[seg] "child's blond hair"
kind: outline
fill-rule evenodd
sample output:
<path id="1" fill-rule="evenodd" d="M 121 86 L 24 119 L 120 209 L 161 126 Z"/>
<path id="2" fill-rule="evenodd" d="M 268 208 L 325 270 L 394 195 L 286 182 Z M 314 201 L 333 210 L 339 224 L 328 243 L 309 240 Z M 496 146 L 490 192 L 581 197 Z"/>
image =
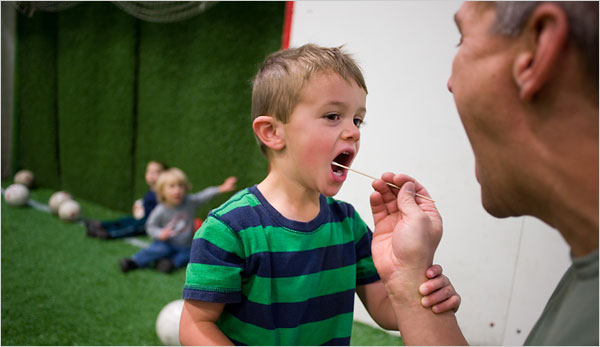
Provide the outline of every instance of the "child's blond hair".
<path id="1" fill-rule="evenodd" d="M 251 114 L 253 120 L 262 115 L 268 115 L 286 123 L 297 104 L 303 87 L 313 74 L 331 72 L 339 75 L 347 81 L 354 81 L 367 93 L 367 88 L 360 68 L 351 56 L 339 47 L 326 48 L 311 44 L 306 44 L 300 47 L 278 51 L 268 56 L 259 70 L 253 81 L 252 104 Z M 256 137 L 258 143 L 263 153 L 266 154 L 266 146 Z"/>
<path id="2" fill-rule="evenodd" d="M 171 182 L 175 182 L 178 184 L 183 184 L 186 190 L 186 193 L 191 190 L 191 184 L 187 178 L 183 171 L 177 168 L 171 168 L 162 172 L 159 176 L 156 183 L 156 191 L 158 202 L 165 203 L 164 189 L 165 185 Z"/>

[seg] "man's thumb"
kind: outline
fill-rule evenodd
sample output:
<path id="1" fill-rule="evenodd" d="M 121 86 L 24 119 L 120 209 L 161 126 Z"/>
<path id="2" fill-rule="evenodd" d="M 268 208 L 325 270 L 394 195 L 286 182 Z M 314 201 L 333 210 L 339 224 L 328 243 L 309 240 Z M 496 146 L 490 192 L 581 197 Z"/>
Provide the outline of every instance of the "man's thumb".
<path id="1" fill-rule="evenodd" d="M 415 184 L 412 182 L 406 182 L 401 188 L 398 197 L 398 206 L 401 211 L 405 214 L 418 213 L 422 212 L 418 206 L 415 200 Z"/>

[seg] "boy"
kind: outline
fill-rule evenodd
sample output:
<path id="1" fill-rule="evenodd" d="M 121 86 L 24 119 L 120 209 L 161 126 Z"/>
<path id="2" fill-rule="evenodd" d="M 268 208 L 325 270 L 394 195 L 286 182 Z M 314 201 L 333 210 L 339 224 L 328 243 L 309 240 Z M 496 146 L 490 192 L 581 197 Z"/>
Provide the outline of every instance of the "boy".
<path id="1" fill-rule="evenodd" d="M 143 268 L 156 261 L 156 269 L 161 272 L 168 273 L 185 266 L 189 262 L 190 251 L 194 230 L 194 217 L 197 209 L 219 194 L 229 192 L 235 189 L 236 177 L 228 177 L 219 187 L 208 187 L 197 193 L 188 193 L 192 187 L 185 174 L 179 168 L 171 168 L 161 173 L 156 183 L 156 192 L 160 202 L 151 213 L 146 223 L 146 229 L 148 234 L 153 240 L 152 244 L 147 248 L 141 250 L 130 258 L 121 259 L 119 263 L 122 271 L 127 272 L 139 268 Z"/>
<path id="2" fill-rule="evenodd" d="M 252 107 L 253 127 L 258 142 L 269 161 L 269 173 L 261 183 L 237 193 L 227 202 L 211 213 L 195 236 L 183 294 L 185 301 L 180 323 L 180 339 L 182 344 L 203 345 L 229 345 L 233 344 L 264 345 L 349 345 L 353 318 L 354 293 L 357 293 L 376 322 L 386 329 L 396 328 L 395 319 L 384 287 L 378 276 L 371 257 L 371 232 L 351 205 L 330 198 L 338 192 L 346 177 L 347 171 L 331 165 L 331 161 L 350 166 L 359 149 L 360 127 L 366 112 L 366 86 L 360 70 L 353 60 L 339 49 L 306 45 L 299 48 L 277 52 L 267 58 L 254 81 Z M 429 283 L 438 288 L 446 286 L 450 293 L 434 303 L 442 302 L 455 293 L 446 280 Z M 444 309 L 457 308 L 446 303 Z"/>
<path id="3" fill-rule="evenodd" d="M 129 237 L 138 235 L 142 235 L 146 233 L 145 224 L 148 217 L 154 208 L 158 203 L 155 191 L 155 184 L 161 172 L 168 168 L 165 164 L 156 160 L 152 160 L 147 163 L 145 174 L 145 180 L 148 186 L 148 190 L 142 199 L 135 201 L 132 210 L 132 216 L 126 216 L 116 220 L 109 221 L 87 220 L 85 222 L 86 229 L 88 237 L 97 237 L 101 239 L 111 239 Z"/>

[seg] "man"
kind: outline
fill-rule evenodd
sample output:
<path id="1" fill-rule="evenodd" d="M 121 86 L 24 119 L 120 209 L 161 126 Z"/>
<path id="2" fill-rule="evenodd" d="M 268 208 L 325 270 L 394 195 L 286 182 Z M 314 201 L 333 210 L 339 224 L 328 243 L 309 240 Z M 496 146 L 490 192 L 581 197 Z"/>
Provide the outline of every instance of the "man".
<path id="1" fill-rule="evenodd" d="M 462 37 L 448 84 L 473 150 L 476 163 L 476 176 L 480 184 L 482 204 L 489 213 L 497 217 L 532 215 L 557 229 L 570 247 L 573 264 L 565 274 L 525 343 L 535 345 L 598 345 L 598 2 L 549 3 L 545 2 L 466 2 L 457 12 L 455 20 Z M 370 196 L 375 227 L 372 251 L 375 264 L 393 302 L 398 325 L 406 344 L 467 344 L 452 313 L 437 315 L 421 307 L 418 301 L 429 289 L 416 287 L 423 282 L 423 271 L 430 266 L 442 233 L 441 218 L 433 203 L 416 196 L 414 192 L 428 196 L 424 187 L 408 176 L 386 173 L 372 184 L 376 191 Z M 402 187 L 400 191 L 390 188 L 383 181 L 392 182 Z"/>

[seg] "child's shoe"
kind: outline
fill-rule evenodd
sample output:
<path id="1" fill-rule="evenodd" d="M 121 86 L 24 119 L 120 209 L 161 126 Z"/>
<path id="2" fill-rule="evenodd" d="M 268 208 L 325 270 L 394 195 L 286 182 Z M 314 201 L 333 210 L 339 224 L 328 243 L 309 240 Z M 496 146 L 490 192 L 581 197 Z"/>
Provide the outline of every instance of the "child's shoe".
<path id="1" fill-rule="evenodd" d="M 99 227 L 101 227 L 101 223 L 99 221 L 86 219 L 84 222 L 86 228 L 86 232 L 87 236 L 92 237 L 96 237 L 95 229 Z"/>
<path id="2" fill-rule="evenodd" d="M 100 227 L 102 226 L 101 222 L 97 220 L 85 219 L 84 222 L 86 226 L 86 228 L 95 228 Z"/>
<path id="3" fill-rule="evenodd" d="M 131 258 L 124 258 L 119 260 L 120 268 L 121 266 L 121 271 L 124 273 L 126 273 L 139 267 Z"/>
<path id="4" fill-rule="evenodd" d="M 167 258 L 163 258 L 159 260 L 158 260 L 156 264 L 156 269 L 160 272 L 166 273 L 170 273 L 174 271 L 175 270 L 175 266 L 171 260 Z"/>
<path id="5" fill-rule="evenodd" d="M 99 227 L 94 229 L 93 231 L 95 234 L 95 236 L 101 239 L 110 239 L 111 237 L 108 231 L 102 227 L 101 226 Z"/>

